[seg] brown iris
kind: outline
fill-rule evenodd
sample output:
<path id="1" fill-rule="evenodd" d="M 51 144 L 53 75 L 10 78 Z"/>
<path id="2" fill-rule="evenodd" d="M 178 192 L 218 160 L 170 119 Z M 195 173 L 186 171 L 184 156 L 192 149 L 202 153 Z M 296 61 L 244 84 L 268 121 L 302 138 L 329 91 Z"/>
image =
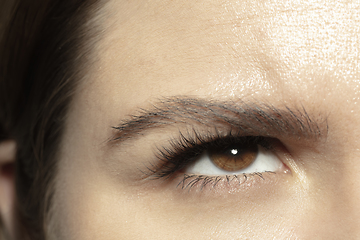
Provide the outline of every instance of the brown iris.
<path id="1" fill-rule="evenodd" d="M 219 168 L 226 171 L 238 171 L 247 167 L 256 159 L 258 152 L 258 148 L 257 144 L 243 144 L 241 145 L 234 145 L 229 147 L 213 149 L 209 151 L 209 156 L 213 163 Z"/>

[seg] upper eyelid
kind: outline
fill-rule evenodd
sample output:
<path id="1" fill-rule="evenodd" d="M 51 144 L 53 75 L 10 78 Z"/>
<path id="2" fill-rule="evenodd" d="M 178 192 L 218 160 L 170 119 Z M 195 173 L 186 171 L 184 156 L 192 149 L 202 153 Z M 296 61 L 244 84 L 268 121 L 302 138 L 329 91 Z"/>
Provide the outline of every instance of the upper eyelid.
<path id="1" fill-rule="evenodd" d="M 317 118 L 316 120 L 310 116 L 303 106 L 301 109 L 293 109 L 285 106 L 281 109 L 268 104 L 262 104 L 228 101 L 218 101 L 184 97 L 175 97 L 162 100 L 150 110 L 141 109 L 138 115 L 131 115 L 128 120 L 123 120 L 120 125 L 113 127 L 116 130 L 114 136 L 110 139 L 109 143 L 118 143 L 130 139 L 134 139 L 149 131 L 149 130 L 177 124 L 193 125 L 196 124 L 214 128 L 219 128 L 224 127 L 234 129 L 244 135 L 257 135 L 274 137 L 280 135 L 284 137 L 298 139 L 304 139 L 314 141 L 321 139 L 326 139 L 328 130 L 327 118 Z"/>

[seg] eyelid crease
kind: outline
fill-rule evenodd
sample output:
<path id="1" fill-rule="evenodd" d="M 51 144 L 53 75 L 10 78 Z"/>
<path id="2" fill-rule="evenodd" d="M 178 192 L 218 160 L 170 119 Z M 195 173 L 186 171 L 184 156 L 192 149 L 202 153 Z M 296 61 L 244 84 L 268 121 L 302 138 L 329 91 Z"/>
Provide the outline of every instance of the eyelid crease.
<path id="1" fill-rule="evenodd" d="M 281 109 L 275 107 L 269 104 L 246 103 L 242 101 L 219 101 L 185 97 L 164 98 L 154 105 L 152 109 L 140 109 L 138 115 L 131 115 L 128 120 L 123 120 L 118 126 L 112 127 L 115 131 L 114 136 L 110 139 L 109 143 L 119 143 L 126 140 L 136 138 L 144 134 L 151 129 L 155 129 L 177 124 L 193 125 L 196 124 L 214 128 L 220 128 L 235 129 L 244 135 L 263 136 L 281 136 L 298 140 L 303 139 L 315 141 L 322 139 L 326 139 L 328 132 L 327 118 L 320 117 L 316 119 L 310 116 L 304 107 L 291 109 L 293 108 L 285 106 Z"/>

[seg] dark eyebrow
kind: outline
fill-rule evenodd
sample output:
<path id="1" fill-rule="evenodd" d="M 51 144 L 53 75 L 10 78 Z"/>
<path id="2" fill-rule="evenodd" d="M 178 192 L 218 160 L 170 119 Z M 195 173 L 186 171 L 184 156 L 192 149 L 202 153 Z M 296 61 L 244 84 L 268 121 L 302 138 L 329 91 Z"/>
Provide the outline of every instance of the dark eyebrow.
<path id="1" fill-rule="evenodd" d="M 281 108 L 277 108 L 269 104 L 250 103 L 246 103 L 242 101 L 218 101 L 185 97 L 173 97 L 160 100 L 149 109 L 140 109 L 136 115 L 130 115 L 128 119 L 122 120 L 118 126 L 114 126 L 115 133 L 110 141 L 120 142 L 130 138 L 132 139 L 141 135 L 150 130 L 176 124 L 195 125 L 202 125 L 215 128 L 229 128 L 236 131 L 244 136 L 268 136 L 270 137 L 283 136 L 297 139 L 318 140 L 321 136 L 326 138 L 328 130 L 327 118 L 320 118 L 314 119 L 308 114 L 304 107 L 292 109 L 286 106 Z"/>

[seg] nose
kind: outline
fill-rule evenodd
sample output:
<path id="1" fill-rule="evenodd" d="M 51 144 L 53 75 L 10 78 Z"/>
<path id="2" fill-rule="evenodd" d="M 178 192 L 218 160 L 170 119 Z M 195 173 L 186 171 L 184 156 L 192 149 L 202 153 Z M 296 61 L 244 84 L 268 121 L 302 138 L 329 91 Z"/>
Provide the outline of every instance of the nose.
<path id="1" fill-rule="evenodd" d="M 312 157 L 307 165 L 305 164 L 308 182 L 308 208 L 304 218 L 304 225 L 308 230 L 308 239 L 360 239 L 360 147 L 360 143 L 356 136 L 360 136 L 360 128 L 358 131 L 356 122 L 354 120 L 354 126 L 345 126 L 338 130 L 334 129 L 330 134 L 328 139 L 318 150 L 315 157 Z"/>

